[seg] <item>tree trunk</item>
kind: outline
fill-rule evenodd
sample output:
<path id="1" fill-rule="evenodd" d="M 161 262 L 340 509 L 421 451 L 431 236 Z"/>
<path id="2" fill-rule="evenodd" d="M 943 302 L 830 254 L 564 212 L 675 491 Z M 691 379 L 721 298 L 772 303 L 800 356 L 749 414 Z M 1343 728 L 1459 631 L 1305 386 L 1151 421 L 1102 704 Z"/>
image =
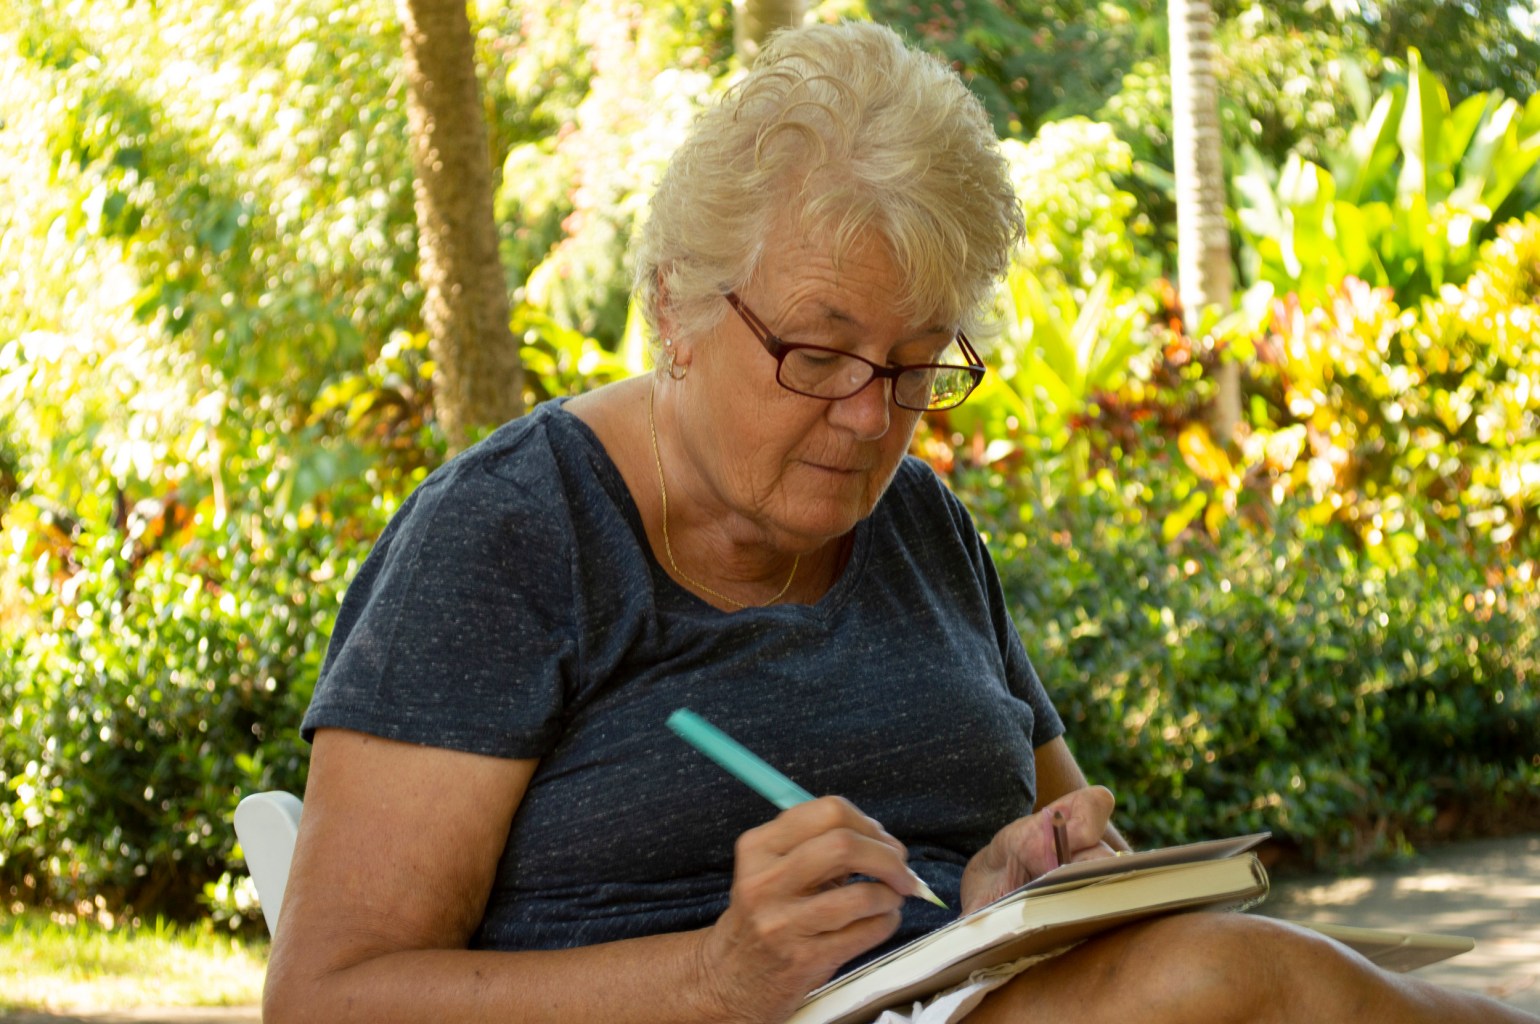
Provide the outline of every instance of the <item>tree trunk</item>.
<path id="1" fill-rule="evenodd" d="M 1202 310 L 1213 304 L 1228 312 L 1233 286 L 1228 229 L 1225 217 L 1226 190 L 1221 153 L 1221 129 L 1218 114 L 1218 88 L 1214 70 L 1213 35 L 1214 17 L 1210 0 L 1168 0 L 1171 54 L 1171 80 L 1178 236 L 1178 281 L 1183 320 L 1189 336 L 1198 330 Z M 1240 417 L 1240 367 L 1231 360 L 1223 360 L 1217 369 L 1218 395 L 1211 424 L 1220 442 L 1230 441 Z"/>
<path id="2" fill-rule="evenodd" d="M 793 27 L 802 24 L 806 11 L 806 0 L 733 0 L 734 16 L 734 44 L 736 54 L 745 66 L 750 65 L 764 42 L 773 31 L 785 27 Z"/>
<path id="3" fill-rule="evenodd" d="M 499 253 L 493 203 L 489 135 L 480 98 L 466 0 L 397 0 L 403 30 L 416 213 L 419 235 L 419 278 L 424 290 L 424 319 L 436 368 L 434 379 L 434 412 L 453 453 L 464 447 L 479 432 L 523 413 L 522 376 L 518 346 L 509 329 L 509 300 Z"/>

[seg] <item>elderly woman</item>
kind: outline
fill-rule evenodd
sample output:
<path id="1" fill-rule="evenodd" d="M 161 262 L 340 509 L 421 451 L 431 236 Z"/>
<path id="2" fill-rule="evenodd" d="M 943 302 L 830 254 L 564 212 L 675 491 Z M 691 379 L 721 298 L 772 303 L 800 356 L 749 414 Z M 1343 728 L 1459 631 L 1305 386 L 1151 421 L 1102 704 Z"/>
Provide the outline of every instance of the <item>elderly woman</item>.
<path id="1" fill-rule="evenodd" d="M 304 820 L 270 967 L 264 1019 L 285 1022 L 778 1021 L 839 970 L 945 922 L 950 914 L 912 897 L 922 879 L 953 907 L 975 908 L 1050 866 L 1049 809 L 1066 814 L 1076 858 L 1105 856 L 1124 844 L 1109 823 L 1113 796 L 1083 779 L 1006 609 L 988 554 L 966 512 L 908 448 L 920 414 L 963 402 L 984 372 L 967 336 L 1023 227 L 989 123 L 957 76 L 879 27 L 853 24 L 782 33 L 725 102 L 702 118 L 661 182 L 637 257 L 637 288 L 659 344 L 657 372 L 537 409 L 437 471 L 405 504 L 350 587 L 304 730 L 314 743 Z M 977 1021 L 1495 1020 L 1513 1012 L 1388 974 L 1287 926 L 1239 915 L 1193 915 L 1125 928 L 1014 974 L 971 984 L 923 1017 Z M 781 813 L 723 775 L 663 727 L 670 711 L 691 706 L 823 797 Z"/>

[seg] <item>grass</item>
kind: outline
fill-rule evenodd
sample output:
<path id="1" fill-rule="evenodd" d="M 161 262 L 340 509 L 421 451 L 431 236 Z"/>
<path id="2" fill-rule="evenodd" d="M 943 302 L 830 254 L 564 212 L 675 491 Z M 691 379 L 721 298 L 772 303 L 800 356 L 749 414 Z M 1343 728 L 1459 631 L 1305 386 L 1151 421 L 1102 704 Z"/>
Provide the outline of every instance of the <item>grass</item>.
<path id="1" fill-rule="evenodd" d="M 209 922 L 187 927 L 159 921 L 115 924 L 34 910 L 8 914 L 0 908 L 0 1013 L 18 1010 L 85 1013 L 132 1009 L 145 1006 L 206 1006 L 247 1005 L 259 1002 L 268 945 L 233 936 Z"/>

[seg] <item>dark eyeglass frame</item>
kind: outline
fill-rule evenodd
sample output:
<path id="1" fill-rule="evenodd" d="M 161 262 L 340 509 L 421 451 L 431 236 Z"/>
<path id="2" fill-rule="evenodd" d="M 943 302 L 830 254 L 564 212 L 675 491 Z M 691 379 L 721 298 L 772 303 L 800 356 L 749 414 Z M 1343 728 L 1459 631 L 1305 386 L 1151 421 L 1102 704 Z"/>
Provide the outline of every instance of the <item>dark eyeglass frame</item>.
<path id="1" fill-rule="evenodd" d="M 912 364 L 888 367 L 879 365 L 856 354 L 822 346 L 785 342 L 773 333 L 733 291 L 723 293 L 724 297 L 765 349 L 777 362 L 777 383 L 793 393 L 827 401 L 837 401 L 854 396 L 877 379 L 893 380 L 893 402 L 903 408 L 924 412 L 942 411 L 957 407 L 969 397 L 982 381 L 986 371 L 982 360 L 962 331 L 958 331 L 955 338 L 969 364 L 964 365 L 935 363 Z M 835 396 L 812 394 L 790 385 L 781 377 L 786 357 L 795 351 L 812 351 L 855 360 L 871 368 L 871 376 L 847 394 Z M 965 371 L 972 377 L 972 385 L 956 401 L 943 405 L 916 406 L 902 401 L 898 396 L 897 380 L 905 373 L 926 370 Z"/>

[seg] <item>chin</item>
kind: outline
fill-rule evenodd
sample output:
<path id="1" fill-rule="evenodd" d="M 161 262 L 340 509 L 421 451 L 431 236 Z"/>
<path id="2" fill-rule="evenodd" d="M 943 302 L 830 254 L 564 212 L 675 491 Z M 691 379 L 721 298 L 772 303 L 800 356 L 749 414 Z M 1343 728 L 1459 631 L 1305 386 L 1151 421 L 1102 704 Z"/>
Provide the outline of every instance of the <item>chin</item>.
<path id="1" fill-rule="evenodd" d="M 801 504 L 788 527 L 788 532 L 815 539 L 821 543 L 843 536 L 870 514 L 875 502 L 866 500 L 856 501 L 825 501 L 810 500 Z"/>
<path id="2" fill-rule="evenodd" d="M 870 515 L 896 470 L 895 465 L 856 473 L 840 474 L 814 469 L 787 488 L 784 524 L 788 532 L 824 541 L 845 535 L 860 521 Z"/>

